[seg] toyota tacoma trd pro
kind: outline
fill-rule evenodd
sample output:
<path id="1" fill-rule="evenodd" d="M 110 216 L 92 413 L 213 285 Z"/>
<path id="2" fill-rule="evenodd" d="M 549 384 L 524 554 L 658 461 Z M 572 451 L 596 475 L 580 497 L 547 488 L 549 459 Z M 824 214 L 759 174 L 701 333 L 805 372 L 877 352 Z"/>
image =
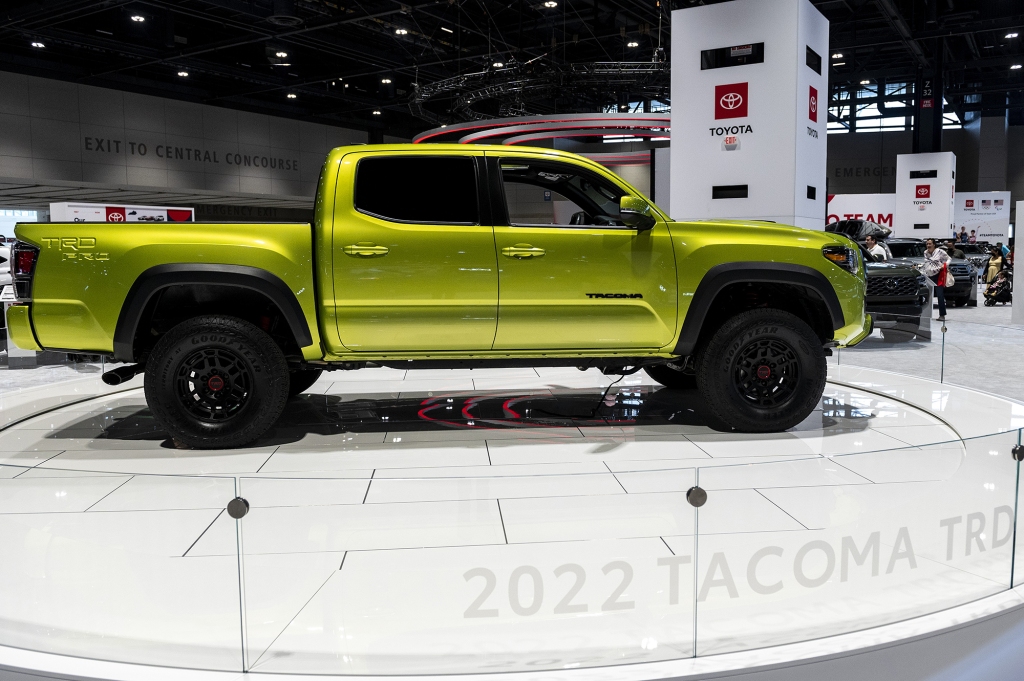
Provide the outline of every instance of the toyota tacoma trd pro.
<path id="1" fill-rule="evenodd" d="M 311 224 L 157 223 L 26 223 L 17 225 L 12 267 L 18 301 L 7 314 L 11 336 L 19 348 L 105 355 L 125 365 L 103 375 L 112 384 L 144 372 L 145 394 L 153 415 L 179 443 L 198 448 L 240 447 L 262 436 L 279 418 L 288 399 L 310 387 L 322 371 L 381 366 L 405 369 L 546 366 L 594 367 L 612 375 L 644 370 L 665 387 L 697 387 L 713 419 L 740 432 L 781 431 L 799 424 L 816 406 L 824 389 L 828 348 L 854 345 L 870 333 L 862 256 L 846 237 L 762 222 L 710 221 L 676 223 L 608 169 L 581 156 L 545 149 L 456 145 L 345 146 L 330 151 L 319 180 Z"/>

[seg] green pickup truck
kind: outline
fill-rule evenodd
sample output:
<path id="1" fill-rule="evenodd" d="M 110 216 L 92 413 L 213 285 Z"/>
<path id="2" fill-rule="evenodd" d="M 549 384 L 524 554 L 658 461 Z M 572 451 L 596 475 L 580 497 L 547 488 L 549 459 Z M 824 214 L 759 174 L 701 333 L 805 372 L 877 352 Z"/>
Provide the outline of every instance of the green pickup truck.
<path id="1" fill-rule="evenodd" d="M 859 250 L 845 237 L 762 222 L 673 222 L 626 182 L 590 159 L 547 149 L 460 145 L 343 146 L 330 152 L 319 179 L 313 224 L 159 223 L 19 223 L 11 266 L 18 300 L 7 312 L 11 337 L 20 348 L 102 354 L 127 365 L 103 375 L 112 385 L 145 372 L 145 394 L 153 414 L 178 442 L 195 448 L 238 447 L 259 438 L 276 422 L 289 398 L 309 388 L 322 372 L 380 366 L 406 369 L 547 366 L 595 367 L 614 375 L 644 370 L 665 387 L 697 387 L 713 418 L 740 432 L 782 431 L 797 424 L 815 408 L 824 389 L 828 348 L 855 345 L 871 331 L 864 309 L 865 271 Z"/>

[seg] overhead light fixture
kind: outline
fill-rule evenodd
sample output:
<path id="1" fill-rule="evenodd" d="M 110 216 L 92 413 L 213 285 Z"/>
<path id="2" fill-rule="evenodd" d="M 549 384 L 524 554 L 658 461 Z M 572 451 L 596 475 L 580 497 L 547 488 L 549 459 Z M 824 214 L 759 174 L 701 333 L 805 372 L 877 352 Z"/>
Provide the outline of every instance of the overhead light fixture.
<path id="1" fill-rule="evenodd" d="M 452 34 L 455 32 L 451 29 L 443 26 L 440 26 L 441 30 L 446 32 L 450 34 Z"/>
<path id="2" fill-rule="evenodd" d="M 845 65 L 845 62 L 835 62 L 834 61 L 833 66 L 840 66 Z"/>
<path id="3" fill-rule="evenodd" d="M 495 68 L 502 68 L 504 67 L 504 63 L 499 61 L 496 61 L 491 65 Z"/>
<path id="4" fill-rule="evenodd" d="M 389 78 L 382 78 L 381 81 L 382 84 L 391 84 L 392 82 L 393 81 Z"/>
<path id="5" fill-rule="evenodd" d="M 35 48 L 45 48 L 45 44 L 41 42 L 33 42 L 32 41 L 31 46 Z"/>
<path id="6" fill-rule="evenodd" d="M 627 47 L 630 48 L 634 48 L 638 47 L 639 43 L 635 41 L 631 41 L 627 43 Z"/>
<path id="7" fill-rule="evenodd" d="M 841 53 L 835 53 L 831 55 L 833 59 L 842 59 L 844 55 Z"/>
<path id="8" fill-rule="evenodd" d="M 145 17 L 141 15 L 133 15 L 130 17 L 133 22 L 140 23 L 145 22 Z"/>
<path id="9" fill-rule="evenodd" d="M 350 84 L 346 83 L 344 84 L 344 88 L 348 88 Z"/>
<path id="10" fill-rule="evenodd" d="M 1012 70 L 1018 70 L 1022 68 L 1022 65 L 1020 64 L 1014 64 L 1010 66 L 1011 71 Z"/>
<path id="11" fill-rule="evenodd" d="M 546 0 L 543 4 L 544 7 L 549 8 L 554 8 L 558 6 L 558 4 L 556 0 Z"/>
<path id="12" fill-rule="evenodd" d="M 372 111 L 373 116 L 374 115 L 381 115 L 382 111 L 376 109 Z"/>
<path id="13" fill-rule="evenodd" d="M 288 57 L 288 53 L 284 51 L 277 51 L 274 55 L 278 58 L 286 58 Z"/>
<path id="14" fill-rule="evenodd" d="M 297 97 L 297 95 L 293 93 L 289 93 L 285 96 L 289 99 L 296 99 Z"/>
<path id="15" fill-rule="evenodd" d="M 863 80 L 859 82 L 862 85 L 870 85 L 872 81 L 868 80 Z"/>
<path id="16" fill-rule="evenodd" d="M 183 71 L 178 71 L 177 74 L 180 77 L 188 77 L 189 73 L 187 71 L 181 70 Z"/>
<path id="17" fill-rule="evenodd" d="M 1013 32 L 1005 35 L 1005 39 L 1010 39 L 1017 38 L 1019 34 L 1017 32 Z"/>
<path id="18" fill-rule="evenodd" d="M 408 30 L 403 28 L 399 28 L 395 30 L 396 35 L 406 35 L 408 34 Z"/>

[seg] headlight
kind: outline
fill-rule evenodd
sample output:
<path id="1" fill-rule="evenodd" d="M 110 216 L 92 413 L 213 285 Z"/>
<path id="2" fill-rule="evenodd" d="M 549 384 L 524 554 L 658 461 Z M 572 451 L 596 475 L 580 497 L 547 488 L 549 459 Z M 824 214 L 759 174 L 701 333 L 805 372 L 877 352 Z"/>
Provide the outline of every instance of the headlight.
<path id="1" fill-rule="evenodd" d="M 853 249 L 839 245 L 824 246 L 822 250 L 823 256 L 838 266 L 846 270 L 852 274 L 857 275 L 859 271 L 859 266 L 856 253 Z"/>

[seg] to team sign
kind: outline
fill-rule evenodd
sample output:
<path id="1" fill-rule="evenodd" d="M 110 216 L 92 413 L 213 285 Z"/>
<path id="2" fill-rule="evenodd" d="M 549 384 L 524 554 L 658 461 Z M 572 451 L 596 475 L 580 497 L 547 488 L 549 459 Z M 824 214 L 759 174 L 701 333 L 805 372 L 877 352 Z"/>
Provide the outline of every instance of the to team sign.
<path id="1" fill-rule="evenodd" d="M 748 116 L 748 82 L 738 83 L 715 86 L 715 120 L 738 118 L 744 118 Z"/>

